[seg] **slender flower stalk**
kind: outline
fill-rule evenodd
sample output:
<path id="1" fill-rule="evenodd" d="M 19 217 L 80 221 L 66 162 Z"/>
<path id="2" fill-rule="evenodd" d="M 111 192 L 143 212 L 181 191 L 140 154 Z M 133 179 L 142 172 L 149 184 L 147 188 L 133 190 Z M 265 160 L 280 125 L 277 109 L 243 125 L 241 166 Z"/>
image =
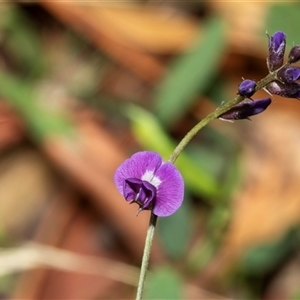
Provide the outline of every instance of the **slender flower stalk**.
<path id="1" fill-rule="evenodd" d="M 186 146 L 199 131 L 205 126 L 212 121 L 216 119 L 226 112 L 245 99 L 244 96 L 239 95 L 232 100 L 224 104 L 219 107 L 214 111 L 208 115 L 193 127 L 185 136 L 179 143 L 173 152 L 169 160 L 169 161 L 174 164 L 179 155 Z M 258 82 L 256 86 L 255 91 L 257 91 L 264 88 L 270 83 L 276 79 L 276 72 L 269 74 L 264 78 Z"/>
<path id="2" fill-rule="evenodd" d="M 166 217 L 171 215 L 176 212 L 182 204 L 184 193 L 184 183 L 179 171 L 174 164 L 180 154 L 187 145 L 202 128 L 212 121 L 218 118 L 228 121 L 242 119 L 246 119 L 253 115 L 261 113 L 272 103 L 270 98 L 255 100 L 251 98 L 258 90 L 264 89 L 268 91 L 272 94 L 276 94 L 288 98 L 295 98 L 300 99 L 300 67 L 290 67 L 291 64 L 300 60 L 300 45 L 294 46 L 290 52 L 287 63 L 283 64 L 286 42 L 286 36 L 284 32 L 278 31 L 269 37 L 269 55 L 267 59 L 268 75 L 257 83 L 252 80 L 246 79 L 238 86 L 238 92 L 236 97 L 230 101 L 222 104 L 193 127 L 184 137 L 179 143 L 173 152 L 168 162 L 163 162 L 159 154 L 151 151 L 145 151 L 134 154 L 131 158 L 127 159 L 117 170 L 115 174 L 115 182 L 118 189 L 124 197 L 126 201 L 130 201 L 139 205 L 138 214 L 143 210 L 151 210 L 151 214 L 145 242 L 140 274 L 136 297 L 136 300 L 141 300 L 142 298 L 150 257 L 151 249 L 156 225 L 158 217 Z"/>
<path id="3" fill-rule="evenodd" d="M 185 147 L 198 132 L 202 128 L 212 121 L 216 119 L 220 116 L 245 99 L 245 97 L 238 95 L 237 97 L 230 101 L 222 105 L 215 110 L 197 124 L 188 132 L 175 149 L 169 160 L 170 163 L 174 164 L 177 158 L 181 152 Z M 147 232 L 144 250 L 142 261 L 140 274 L 138 286 L 137 291 L 136 300 L 142 299 L 142 296 L 146 277 L 146 273 L 148 268 L 152 243 L 154 236 L 155 227 L 157 219 L 157 216 L 152 213 L 151 214 L 149 225 Z M 258 82 L 255 89 L 256 91 L 263 88 L 275 79 L 275 74 L 271 73 L 262 80 Z"/>
<path id="4" fill-rule="evenodd" d="M 140 275 L 137 291 L 136 299 L 142 299 L 145 280 L 150 258 L 151 248 L 153 240 L 156 223 L 158 217 L 166 217 L 174 213 L 180 208 L 184 198 L 184 181 L 178 169 L 171 162 L 164 162 L 158 153 L 151 151 L 141 151 L 133 155 L 122 163 L 116 170 L 114 178 L 116 186 L 127 202 L 139 204 L 139 208 L 137 214 L 144 210 L 151 210 L 150 220 L 145 242 L 144 252 L 142 260 Z"/>
<path id="5" fill-rule="evenodd" d="M 151 212 L 151 214 L 145 242 L 145 244 L 142 261 L 141 266 L 139 279 L 136 296 L 136 300 L 141 300 L 142 298 L 145 282 L 147 272 L 149 263 L 152 245 L 153 240 L 157 221 L 157 216 L 155 215 Z"/>

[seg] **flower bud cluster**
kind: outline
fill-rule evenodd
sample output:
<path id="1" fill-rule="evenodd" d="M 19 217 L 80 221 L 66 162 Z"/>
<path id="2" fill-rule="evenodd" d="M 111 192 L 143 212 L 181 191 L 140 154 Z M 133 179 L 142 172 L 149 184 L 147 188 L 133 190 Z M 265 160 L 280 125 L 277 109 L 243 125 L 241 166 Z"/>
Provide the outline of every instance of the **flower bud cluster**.
<path id="1" fill-rule="evenodd" d="M 297 62 L 300 60 L 300 45 L 296 45 L 290 50 L 287 63 L 283 65 L 284 61 L 284 57 L 286 45 L 286 36 L 284 32 L 278 31 L 273 34 L 269 39 L 269 55 L 267 61 L 268 68 L 270 72 L 276 72 L 277 79 L 269 84 L 266 88 L 270 93 L 282 96 L 288 98 L 295 98 L 300 99 L 300 86 L 299 82 L 300 76 L 300 68 L 292 66 L 290 65 Z"/>
<path id="2" fill-rule="evenodd" d="M 269 53 L 267 59 L 267 65 L 270 75 L 274 75 L 274 80 L 267 85 L 266 89 L 269 93 L 279 95 L 283 97 L 300 99 L 300 67 L 290 65 L 297 62 L 300 60 L 300 44 L 295 46 L 290 50 L 287 63 L 284 64 L 284 58 L 286 47 L 286 34 L 281 31 L 277 31 L 271 36 L 269 36 L 269 42 L 268 47 Z M 250 116 L 261 113 L 272 103 L 270 98 L 255 100 L 251 98 L 257 90 L 257 83 L 254 81 L 249 79 L 245 79 L 238 85 L 238 95 L 244 98 L 249 98 L 239 103 L 218 118 L 229 121 L 243 119 L 249 119 Z"/>
<path id="3" fill-rule="evenodd" d="M 235 106 L 219 117 L 219 119 L 226 121 L 230 121 L 244 119 L 249 119 L 249 117 L 260 113 L 264 111 L 271 103 L 271 99 L 267 98 L 258 100 L 253 100 L 250 98 L 256 91 L 256 82 L 252 80 L 246 79 L 239 84 L 238 88 L 238 92 L 237 94 L 245 98 L 249 98 L 239 103 Z"/>
<path id="4" fill-rule="evenodd" d="M 120 193 L 124 196 L 125 200 L 131 203 L 135 203 L 139 205 L 138 213 L 144 210 L 151 210 L 154 215 L 160 217 L 166 217 L 171 215 L 177 211 L 183 202 L 184 194 L 184 181 L 178 169 L 173 165 L 174 161 L 164 162 L 158 153 L 150 151 L 143 151 L 135 154 L 130 158 L 124 161 L 117 169 L 114 177 L 115 183 Z M 300 99 L 300 67 L 290 66 L 300 60 L 300 44 L 293 47 L 289 53 L 287 63 L 284 64 L 284 57 L 286 46 L 286 34 L 279 30 L 269 37 L 267 64 L 269 75 L 258 83 L 249 79 L 244 79 L 238 86 L 238 97 L 234 100 L 233 104 L 229 103 L 231 108 L 219 115 L 219 119 L 229 121 L 247 119 L 251 116 L 262 113 L 271 103 L 271 98 L 257 99 L 255 100 L 251 98 L 257 90 L 265 87 L 269 93 L 278 95 L 289 98 L 295 98 Z M 192 129 L 186 137 L 185 146 L 195 133 Z"/>

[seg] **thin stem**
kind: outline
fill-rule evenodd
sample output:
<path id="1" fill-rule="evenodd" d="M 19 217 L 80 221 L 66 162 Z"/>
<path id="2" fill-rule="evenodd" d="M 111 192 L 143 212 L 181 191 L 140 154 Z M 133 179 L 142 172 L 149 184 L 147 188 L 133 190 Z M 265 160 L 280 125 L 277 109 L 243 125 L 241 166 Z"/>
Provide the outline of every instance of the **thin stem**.
<path id="1" fill-rule="evenodd" d="M 240 95 L 239 95 L 232 100 L 224 104 L 223 104 L 194 126 L 179 143 L 172 154 L 169 160 L 171 163 L 175 163 L 176 160 L 181 152 L 197 133 L 201 129 L 205 126 L 210 122 L 229 110 L 240 102 L 246 98 Z M 141 266 L 140 275 L 137 289 L 136 300 L 141 300 L 142 298 L 149 262 L 152 244 L 154 236 L 155 229 L 157 221 L 157 216 L 151 213 L 149 224 L 146 237 L 145 244 Z M 268 85 L 271 81 L 277 80 L 277 71 L 269 74 L 263 79 L 257 83 L 255 91 L 257 91 L 263 88 Z"/>
<path id="2" fill-rule="evenodd" d="M 205 126 L 210 122 L 214 120 L 227 111 L 245 99 L 246 98 L 239 95 L 232 100 L 224 104 L 223 104 L 214 111 L 208 115 L 193 127 L 185 136 L 180 142 L 175 149 L 172 154 L 169 160 L 171 163 L 175 163 L 176 160 L 181 152 L 185 147 L 192 139 L 198 132 L 201 129 Z M 273 81 L 276 80 L 276 72 L 268 74 L 264 79 L 261 80 L 257 83 L 255 91 L 257 91 L 263 88 L 268 84 Z"/>
<path id="3" fill-rule="evenodd" d="M 142 298 L 144 287 L 146 276 L 146 275 L 148 268 L 151 250 L 156 225 L 157 221 L 157 216 L 155 215 L 151 212 L 151 214 L 145 242 L 144 250 L 143 255 L 140 272 L 139 280 L 137 289 L 136 300 L 141 300 Z"/>

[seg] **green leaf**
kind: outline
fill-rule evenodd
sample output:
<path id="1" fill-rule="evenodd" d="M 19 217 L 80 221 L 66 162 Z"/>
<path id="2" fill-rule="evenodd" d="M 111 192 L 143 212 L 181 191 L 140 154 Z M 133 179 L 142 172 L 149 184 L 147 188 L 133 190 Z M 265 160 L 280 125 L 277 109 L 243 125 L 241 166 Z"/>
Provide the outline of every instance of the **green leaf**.
<path id="1" fill-rule="evenodd" d="M 188 145 L 185 150 L 190 159 L 203 170 L 215 178 L 218 178 L 218 182 L 220 183 L 219 194 L 222 202 L 229 199 L 232 191 L 238 186 L 240 179 L 238 155 L 239 151 L 238 146 L 232 139 L 216 131 L 210 127 L 204 127 L 201 132 L 201 143 L 192 143 Z"/>
<path id="2" fill-rule="evenodd" d="M 170 299 L 174 300 L 179 299 L 183 299 L 182 294 L 183 284 L 182 279 L 179 273 L 175 270 L 168 266 L 164 266 L 166 267 L 161 267 L 156 269 L 148 276 L 148 280 L 146 283 L 146 287 L 144 295 L 144 299 Z"/>
<path id="3" fill-rule="evenodd" d="M 206 96 L 213 102 L 218 106 L 222 103 L 226 102 L 230 100 L 230 97 L 234 97 L 231 92 L 229 95 L 228 89 L 229 91 L 230 89 L 231 91 L 229 82 L 226 81 L 226 77 L 225 79 L 224 76 L 217 76 L 208 88 L 208 89 L 205 93 Z"/>
<path id="4" fill-rule="evenodd" d="M 183 55 L 175 59 L 171 65 L 165 78 L 158 89 L 155 98 L 155 113 L 160 121 L 165 125 L 171 125 L 183 116 L 195 100 L 197 93 L 203 93 L 211 82 L 217 72 L 217 68 L 225 48 L 225 44 L 224 25 L 220 18 L 216 19 L 209 19 L 203 31 L 205 36 L 200 35 L 194 46 Z"/>
<path id="5" fill-rule="evenodd" d="M 26 80 L 33 77 L 40 77 L 44 69 L 44 58 L 42 54 L 41 44 L 41 40 L 36 27 L 26 15 L 18 8 L 13 6 L 8 9 L 4 20 L 2 20 L 0 25 L 4 36 L 6 49 L 14 59 L 18 65 L 26 75 Z"/>
<path id="6" fill-rule="evenodd" d="M 298 287 L 298 290 L 294 293 L 293 294 L 291 300 L 299 300 L 300 298 L 300 290 Z"/>
<path id="7" fill-rule="evenodd" d="M 60 112 L 49 109 L 38 104 L 34 96 L 33 87 L 29 85 L 29 82 L 25 83 L 19 79 L 16 78 L 7 73 L 0 70 L 0 96 L 13 105 L 23 117 L 33 138 L 40 140 L 47 136 L 57 134 L 72 134 L 72 123 Z"/>
<path id="8" fill-rule="evenodd" d="M 161 154 L 164 159 L 168 159 L 175 148 L 175 144 L 163 129 L 156 118 L 148 112 L 142 109 L 132 105 L 127 110 L 128 115 L 132 122 L 132 129 L 136 138 L 144 148 L 155 151 Z M 219 191 L 220 187 L 216 179 L 206 171 L 204 170 L 191 159 L 186 153 L 182 152 L 176 162 L 176 165 L 181 172 L 185 181 L 187 187 L 196 194 L 202 196 L 206 196 L 211 199 L 219 195 Z"/>
<path id="9" fill-rule="evenodd" d="M 275 31 L 284 31 L 287 35 L 287 45 L 291 46 L 295 44 L 300 44 L 299 30 L 298 26 L 294 25 L 299 23 L 300 8 L 299 3 L 278 3 L 272 5 L 268 11 L 265 27 L 263 30 L 268 32 L 271 36 Z M 267 38 L 265 37 L 264 41 L 266 42 Z"/>
<path id="10" fill-rule="evenodd" d="M 249 250 L 243 258 L 241 263 L 242 269 L 246 274 L 257 275 L 265 274 L 281 262 L 287 257 L 292 250 L 299 242 L 299 232 L 296 230 L 291 230 L 282 237 L 279 240 L 258 246 Z"/>
<path id="11" fill-rule="evenodd" d="M 182 257 L 185 251 L 191 235 L 192 230 L 191 227 L 191 220 L 190 200 L 186 192 L 185 193 L 185 199 L 181 207 L 176 213 L 171 216 L 167 218 L 159 218 L 159 224 L 158 229 L 160 238 L 163 245 L 167 253 L 173 258 L 177 259 Z"/>
<path id="12" fill-rule="evenodd" d="M 219 245 L 216 245 L 215 241 L 208 239 L 204 240 L 202 240 L 196 244 L 190 252 L 188 257 L 187 260 L 188 260 L 187 265 L 189 271 L 192 272 L 198 272 L 202 270 L 209 262 L 217 251 L 217 246 Z"/>

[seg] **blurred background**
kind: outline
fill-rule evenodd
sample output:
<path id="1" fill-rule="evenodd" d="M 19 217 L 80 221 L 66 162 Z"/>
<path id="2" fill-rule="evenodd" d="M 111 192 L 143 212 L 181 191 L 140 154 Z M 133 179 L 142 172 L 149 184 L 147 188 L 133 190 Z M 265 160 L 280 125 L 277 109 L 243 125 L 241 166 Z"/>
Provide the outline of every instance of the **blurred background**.
<path id="1" fill-rule="evenodd" d="M 268 39 L 266 34 L 281 30 L 287 33 L 287 53 L 291 46 L 300 42 L 298 26 L 300 9 L 299 3 L 198 1 L 40 1 L 11 1 L 0 4 L 0 278 L 0 292 L 2 299 L 134 299 L 149 214 L 146 210 L 136 217 L 137 206 L 125 202 L 114 186 L 112 175 L 121 162 L 135 152 L 144 149 L 157 151 L 168 160 L 175 146 L 194 125 L 223 102 L 235 97 L 238 85 L 243 78 L 258 80 L 267 75 L 266 63 Z M 270 108 L 250 121 L 245 120 L 232 123 L 216 120 L 198 134 L 176 162 L 187 184 L 184 204 L 174 216 L 159 219 L 144 299 L 300 299 L 300 150 L 300 104 L 298 100 L 274 97 Z M 262 90 L 253 97 L 268 97 Z"/>

